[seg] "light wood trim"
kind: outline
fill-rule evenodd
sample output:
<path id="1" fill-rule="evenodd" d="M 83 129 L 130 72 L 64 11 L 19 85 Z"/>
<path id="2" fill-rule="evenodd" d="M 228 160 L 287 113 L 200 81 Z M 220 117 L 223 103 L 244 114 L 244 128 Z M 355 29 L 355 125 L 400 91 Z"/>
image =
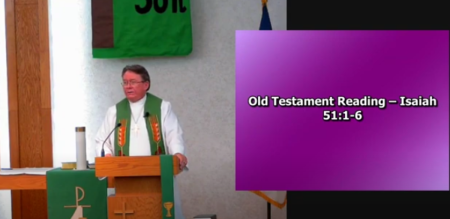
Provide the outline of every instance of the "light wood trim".
<path id="1" fill-rule="evenodd" d="M 160 156 L 125 156 L 123 157 L 97 157 L 95 160 L 96 177 L 122 177 L 145 176 L 161 176 L 160 163 Z M 177 157 L 173 155 L 174 175 L 178 175 L 181 171 L 179 168 L 179 161 Z"/>
<path id="2" fill-rule="evenodd" d="M 41 76 L 40 74 L 41 81 L 40 79 L 41 87 L 41 108 L 46 109 L 51 109 L 51 74 L 50 69 L 49 34 L 49 21 L 48 0 L 40 0 L 38 5 L 39 9 L 39 36 L 40 40 L 39 40 L 40 66 L 40 70 Z"/>
<path id="3" fill-rule="evenodd" d="M 15 0 L 5 0 L 6 45 L 7 53 L 7 64 L 8 86 L 8 96 L 9 118 L 10 144 L 10 163 L 12 168 L 20 168 L 19 141 L 18 102 L 17 66 L 16 53 L 16 33 L 15 4 Z M 11 191 L 12 201 L 12 215 L 14 219 L 22 219 L 21 208 L 21 195 L 20 191 Z"/>
<path id="4" fill-rule="evenodd" d="M 15 175 L 11 176 L 7 175 L 0 175 L 0 190 L 45 190 L 47 189 L 46 184 L 46 176 L 42 175 Z M 109 179 L 108 181 L 108 188 L 114 188 L 114 184 L 111 185 Z"/>
<path id="5" fill-rule="evenodd" d="M 18 96 L 17 92 L 18 86 L 17 82 L 16 53 L 16 36 L 15 27 L 16 29 L 15 21 L 15 7 L 14 0 L 5 0 L 5 10 L 6 32 L 6 38 L 7 60 L 8 84 L 8 102 L 10 111 L 18 111 Z"/>
<path id="6" fill-rule="evenodd" d="M 16 36 L 15 27 L 16 29 L 15 20 L 15 9 L 14 0 L 6 0 L 5 4 L 6 36 L 7 62 L 8 95 L 9 119 L 10 143 L 10 162 L 12 168 L 20 168 L 19 145 L 19 130 L 18 107 L 18 89 L 16 59 Z"/>
<path id="7" fill-rule="evenodd" d="M 108 182 L 108 188 L 115 188 L 115 181 L 113 177 L 109 177 L 107 178 Z"/>
<path id="8" fill-rule="evenodd" d="M 42 132 L 42 136 L 45 136 L 42 138 L 43 160 L 43 165 L 49 167 L 53 167 L 52 127 L 51 84 L 50 54 L 49 19 L 49 9 L 48 0 L 38 0 L 39 26 L 39 50 L 40 62 L 41 104 Z"/>
<path id="9" fill-rule="evenodd" d="M 0 190 L 46 190 L 47 188 L 46 180 L 46 176 L 44 175 L 0 175 Z"/>
<path id="10" fill-rule="evenodd" d="M 41 122 L 42 120 L 41 128 L 42 126 L 41 135 L 44 137 L 41 139 L 42 145 L 41 143 L 42 151 L 42 166 L 45 167 L 53 167 L 53 148 L 52 141 L 53 143 L 52 134 L 52 112 L 50 108 L 41 108 L 40 112 L 41 114 Z"/>

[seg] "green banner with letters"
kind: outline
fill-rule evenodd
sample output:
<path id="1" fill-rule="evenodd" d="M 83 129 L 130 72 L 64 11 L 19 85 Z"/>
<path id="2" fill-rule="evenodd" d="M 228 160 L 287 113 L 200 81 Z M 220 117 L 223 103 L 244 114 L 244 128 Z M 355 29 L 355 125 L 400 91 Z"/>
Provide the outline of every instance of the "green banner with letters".
<path id="1" fill-rule="evenodd" d="M 177 56 L 187 56 L 192 52 L 193 42 L 191 16 L 190 0 L 91 0 L 92 32 L 92 52 L 94 58 L 127 58 L 150 57 Z"/>

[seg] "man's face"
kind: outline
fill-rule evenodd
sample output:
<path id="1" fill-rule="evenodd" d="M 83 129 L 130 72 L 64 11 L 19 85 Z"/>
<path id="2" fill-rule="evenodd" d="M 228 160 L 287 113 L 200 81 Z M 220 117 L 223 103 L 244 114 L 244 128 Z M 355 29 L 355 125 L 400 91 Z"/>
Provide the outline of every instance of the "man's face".
<path id="1" fill-rule="evenodd" d="M 142 77 L 134 72 L 128 71 L 123 75 L 123 86 L 124 92 L 126 96 L 131 102 L 135 102 L 143 98 L 147 92 L 147 88 L 151 85 L 150 84 L 147 80 L 147 82 L 143 82 Z"/>

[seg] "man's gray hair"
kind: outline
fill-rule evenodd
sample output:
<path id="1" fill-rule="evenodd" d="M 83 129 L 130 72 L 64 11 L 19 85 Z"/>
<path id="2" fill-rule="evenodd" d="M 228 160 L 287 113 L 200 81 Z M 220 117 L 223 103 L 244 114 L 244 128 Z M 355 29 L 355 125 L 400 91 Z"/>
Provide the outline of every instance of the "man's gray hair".
<path id="1" fill-rule="evenodd" d="M 141 76 L 143 82 L 150 82 L 150 77 L 148 71 L 143 66 L 135 64 L 136 65 L 128 65 L 124 67 L 122 73 L 122 77 L 128 71 L 130 71 Z M 150 87 L 149 85 L 149 88 L 146 90 L 148 91 Z"/>

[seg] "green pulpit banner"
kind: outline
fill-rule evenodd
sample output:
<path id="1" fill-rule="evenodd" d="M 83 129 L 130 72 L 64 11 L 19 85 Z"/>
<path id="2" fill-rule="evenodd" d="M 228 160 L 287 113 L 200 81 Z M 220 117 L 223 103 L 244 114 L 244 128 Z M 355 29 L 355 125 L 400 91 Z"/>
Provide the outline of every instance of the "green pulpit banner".
<path id="1" fill-rule="evenodd" d="M 93 58 L 127 58 L 150 57 L 177 56 L 186 56 L 191 54 L 193 45 L 190 0 L 91 0 L 92 28 L 92 40 Z"/>
<path id="2" fill-rule="evenodd" d="M 173 156 L 171 155 L 160 155 L 161 181 L 162 201 L 163 205 L 162 208 L 163 215 L 163 219 L 176 219 L 174 215 L 174 175 Z"/>
<path id="3" fill-rule="evenodd" d="M 62 170 L 59 168 L 47 172 L 47 189 L 48 211 L 48 218 L 51 219 L 91 218 L 100 219 L 107 219 L 107 180 L 99 180 L 95 175 L 95 170 Z"/>

